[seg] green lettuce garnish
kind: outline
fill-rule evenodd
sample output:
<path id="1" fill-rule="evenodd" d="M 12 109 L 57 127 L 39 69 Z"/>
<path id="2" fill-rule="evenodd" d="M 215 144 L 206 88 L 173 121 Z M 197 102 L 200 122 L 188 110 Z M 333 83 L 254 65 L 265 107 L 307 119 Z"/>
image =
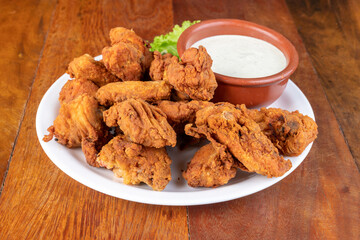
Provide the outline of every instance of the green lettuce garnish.
<path id="1" fill-rule="evenodd" d="M 162 54 L 169 53 L 178 57 L 179 57 L 177 50 L 177 42 L 182 32 L 186 29 L 192 25 L 197 23 L 200 22 L 199 20 L 197 21 L 192 21 L 194 22 L 189 21 L 185 21 L 183 22 L 181 28 L 179 25 L 175 25 L 172 32 L 167 33 L 169 34 L 164 35 L 156 36 L 151 44 L 150 43 L 151 47 L 150 51 L 158 51 L 162 53 Z"/>

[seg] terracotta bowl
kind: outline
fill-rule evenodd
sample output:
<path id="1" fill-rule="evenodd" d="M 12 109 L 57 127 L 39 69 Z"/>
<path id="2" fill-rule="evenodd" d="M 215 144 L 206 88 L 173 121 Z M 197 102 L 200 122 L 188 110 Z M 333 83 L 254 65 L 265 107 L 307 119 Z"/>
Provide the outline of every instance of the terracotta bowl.
<path id="1" fill-rule="evenodd" d="M 281 96 L 287 84 L 289 77 L 296 69 L 298 65 L 298 55 L 296 50 L 289 40 L 282 35 L 268 28 L 251 22 L 234 19 L 216 19 L 203 21 L 190 27 L 183 32 L 180 37 L 177 44 L 177 49 L 180 56 L 184 53 L 184 51 L 198 41 L 204 38 L 217 35 L 242 35 L 252 37 L 263 40 L 277 47 L 286 56 L 287 66 L 280 72 L 270 76 L 255 78 L 239 78 L 227 76 L 215 73 L 218 84 L 213 101 L 216 102 L 224 101 L 236 104 L 240 104 L 244 103 L 248 107 L 260 107 L 269 105 Z"/>

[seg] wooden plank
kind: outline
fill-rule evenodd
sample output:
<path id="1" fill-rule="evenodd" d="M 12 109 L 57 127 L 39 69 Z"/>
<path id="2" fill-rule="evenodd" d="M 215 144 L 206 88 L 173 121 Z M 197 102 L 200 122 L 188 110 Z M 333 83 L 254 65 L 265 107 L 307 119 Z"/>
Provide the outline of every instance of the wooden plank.
<path id="1" fill-rule="evenodd" d="M 0 199 L 0 239 L 46 238 L 71 239 L 188 239 L 186 207 L 173 207 L 146 205 L 127 201 L 108 196 L 88 188 L 78 183 L 63 173 L 48 159 L 38 143 L 35 131 L 34 124 L 37 107 L 43 95 L 50 86 L 64 71 L 68 62 L 73 58 L 87 52 L 93 55 L 99 54 L 102 48 L 108 44 L 108 31 L 115 26 L 133 27 L 139 34 L 148 39 L 152 39 L 154 35 L 167 32 L 173 25 L 172 5 L 170 1 L 147 1 L 142 3 L 135 1 L 82 1 L 60 0 L 56 8 L 36 77 L 19 135 L 3 192 Z"/>
<path id="2" fill-rule="evenodd" d="M 359 54 L 360 48 L 360 19 L 359 15 L 360 7 L 360 2 L 355 0 L 341 1 L 308 1 L 304 2 L 287 0 L 289 7 L 300 34 L 311 57 L 314 66 L 319 76 L 327 97 L 339 123 L 358 167 L 360 170 L 360 148 L 358 147 L 360 140 L 360 132 L 355 130 L 360 124 L 360 108 L 359 104 L 360 100 L 360 58 Z"/>
<path id="3" fill-rule="evenodd" d="M 358 205 L 360 197 L 360 176 L 353 159 L 341 133 L 338 125 L 325 96 L 318 77 L 314 71 L 312 64 L 285 3 L 281 0 L 263 1 L 226 1 L 215 5 L 208 1 L 180 1 L 175 1 L 175 8 L 174 22 L 178 23 L 186 19 L 193 20 L 198 19 L 202 20 L 213 18 L 239 18 L 265 25 L 283 34 L 293 42 L 300 55 L 300 64 L 298 70 L 291 78 L 300 88 L 308 98 L 313 108 L 319 128 L 319 135 L 309 155 L 299 167 L 289 176 L 275 185 L 265 190 L 247 197 L 223 203 L 210 205 L 189 207 L 189 223 L 190 237 L 194 239 L 354 239 L 360 238 L 360 215 Z"/>
<path id="4" fill-rule="evenodd" d="M 0 41 L 2 45 L 0 49 L 0 86 L 2 90 L 0 94 L 0 117 L 0 127 L 1 131 L 0 140 L 0 184 L 2 183 L 8 166 L 8 162 L 11 156 L 21 120 L 22 120 L 25 105 L 29 96 L 29 92 L 31 87 L 44 43 L 50 22 L 51 16 L 55 6 L 56 1 L 52 0 L 51 1 L 43 0 L 39 1 L 29 0 L 24 1 L 1 1 Z"/>

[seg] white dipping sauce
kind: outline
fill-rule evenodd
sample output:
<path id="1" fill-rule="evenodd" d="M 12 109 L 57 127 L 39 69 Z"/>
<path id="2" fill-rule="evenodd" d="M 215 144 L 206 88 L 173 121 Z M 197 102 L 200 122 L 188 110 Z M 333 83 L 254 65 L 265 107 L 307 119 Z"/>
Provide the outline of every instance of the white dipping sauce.
<path id="1" fill-rule="evenodd" d="M 273 75 L 283 70 L 287 66 L 287 62 L 285 56 L 278 48 L 267 42 L 256 38 L 239 35 L 219 35 L 205 38 L 193 44 L 192 46 L 197 48 L 201 45 L 205 47 L 213 62 L 212 70 L 217 73 L 228 76 L 243 78 L 252 78 L 263 77 Z"/>

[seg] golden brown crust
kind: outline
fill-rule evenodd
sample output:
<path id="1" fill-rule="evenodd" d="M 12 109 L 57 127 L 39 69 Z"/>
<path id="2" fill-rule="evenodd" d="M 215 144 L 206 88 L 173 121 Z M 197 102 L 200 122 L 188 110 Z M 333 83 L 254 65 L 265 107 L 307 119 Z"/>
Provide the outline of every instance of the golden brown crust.
<path id="1" fill-rule="evenodd" d="M 316 139 L 318 131 L 317 130 L 317 125 L 314 120 L 307 116 L 302 114 L 297 111 L 291 112 L 277 108 L 261 108 L 260 111 L 253 109 L 248 109 L 243 105 L 236 106 L 243 111 L 247 116 L 259 124 L 262 131 L 280 151 L 283 154 L 287 156 L 297 156 L 301 154 L 308 145 Z"/>
<path id="2" fill-rule="evenodd" d="M 168 121 L 177 133 L 183 133 L 185 125 L 189 123 L 193 123 L 195 120 L 195 116 L 197 111 L 208 106 L 214 105 L 213 103 L 205 101 L 199 101 L 195 100 L 189 101 L 182 101 L 176 102 L 164 100 L 158 102 L 157 105 L 166 115 Z"/>
<path id="3" fill-rule="evenodd" d="M 163 80 L 164 76 L 164 72 L 166 68 L 170 63 L 172 61 L 170 61 L 173 56 L 169 53 L 167 53 L 163 55 L 160 52 L 156 51 L 154 53 L 154 60 L 151 62 L 149 74 L 152 80 L 157 81 L 159 81 Z"/>
<path id="4" fill-rule="evenodd" d="M 171 58 L 171 62 L 165 70 L 164 75 L 164 80 L 170 83 L 176 90 L 180 92 L 185 93 L 192 99 L 197 100 L 203 100 L 207 101 L 212 99 L 216 88 L 217 88 L 217 83 L 214 74 L 211 69 L 212 62 L 211 58 L 206 51 L 204 47 L 200 46 L 199 49 L 191 48 L 186 50 L 181 58 L 182 62 L 178 62 L 176 57 Z"/>
<path id="5" fill-rule="evenodd" d="M 117 177 L 122 177 L 125 184 L 139 184 L 140 182 L 144 182 L 155 190 L 160 191 L 164 189 L 171 179 L 171 170 L 170 168 L 171 160 L 168 156 L 165 148 L 159 148 L 145 147 L 138 144 L 127 141 L 124 136 L 117 136 L 101 149 L 96 161 L 101 167 L 105 167 L 113 170 L 113 171 Z"/>
<path id="6" fill-rule="evenodd" d="M 218 150 L 213 147 L 211 143 L 206 145 L 199 149 L 191 160 L 188 164 L 187 169 L 183 174 L 183 176 L 187 181 L 188 185 L 192 187 L 217 187 L 228 183 L 228 181 L 236 176 L 236 168 L 234 165 L 234 160 L 229 152 L 222 153 Z"/>
<path id="7" fill-rule="evenodd" d="M 81 143 L 81 147 L 84 154 L 86 160 L 88 164 L 95 167 L 99 167 L 99 165 L 96 161 L 97 156 L 98 152 L 95 142 L 87 140 L 86 138 L 83 138 Z"/>
<path id="8" fill-rule="evenodd" d="M 144 58 L 144 54 L 131 44 L 120 42 L 110 47 L 106 47 L 102 50 L 103 60 L 105 66 L 111 73 L 115 75 L 119 78 L 124 81 L 139 81 L 145 72 L 145 68 L 143 64 Z"/>
<path id="9" fill-rule="evenodd" d="M 104 133 L 104 126 L 102 122 L 102 114 L 98 107 L 98 103 L 95 98 L 87 95 L 88 94 L 84 94 L 71 101 L 67 103 L 63 103 L 60 108 L 59 114 L 55 120 L 52 128 L 50 129 L 56 138 L 58 142 L 70 148 L 76 147 L 80 147 L 82 139 L 86 137 L 92 141 L 97 141 Z"/>
<path id="10" fill-rule="evenodd" d="M 78 79 L 85 79 L 94 82 L 98 86 L 102 86 L 108 83 L 120 81 L 117 77 L 110 73 L 105 67 L 103 62 L 94 60 L 93 57 L 88 54 L 85 54 L 77 58 L 76 58 L 69 64 L 67 72 L 71 77 Z"/>
<path id="11" fill-rule="evenodd" d="M 137 99 L 141 99 L 147 101 L 155 101 L 165 99 L 169 99 L 171 92 L 171 87 L 166 82 L 162 81 L 150 81 L 146 82 L 140 81 L 128 81 L 124 82 L 111 83 L 107 85 L 102 87 L 97 91 L 96 96 L 97 99 L 101 105 L 108 106 L 113 105 L 114 103 L 123 101 L 132 98 Z"/>
<path id="12" fill-rule="evenodd" d="M 279 154 L 278 150 L 262 132 L 258 124 L 252 120 L 245 117 L 241 111 L 237 109 L 231 104 L 221 103 L 203 109 L 197 112 L 196 117 L 195 125 L 191 124 L 186 125 L 185 132 L 192 136 L 198 137 L 202 135 L 206 136 L 213 144 L 215 148 L 218 147 L 226 146 L 230 153 L 239 161 L 251 172 L 255 172 L 270 177 L 277 177 L 281 176 L 290 169 L 292 165 L 290 160 L 284 160 Z"/>
<path id="13" fill-rule="evenodd" d="M 107 126 L 111 127 L 118 126 L 131 141 L 146 146 L 160 148 L 166 146 L 176 146 L 176 134 L 167 121 L 166 116 L 158 107 L 153 106 L 142 100 L 130 99 L 116 104 L 106 111 L 104 113 L 104 120 Z"/>
<path id="14" fill-rule="evenodd" d="M 83 94 L 86 94 L 90 96 L 95 97 L 96 92 L 98 91 L 99 87 L 96 85 L 91 81 L 84 79 L 76 79 L 72 80 L 68 80 L 63 87 L 60 92 L 59 97 L 60 104 L 65 103 L 67 103 L 73 100 L 77 97 Z"/>
<path id="15" fill-rule="evenodd" d="M 145 68 L 145 69 L 149 69 L 151 63 L 153 59 L 153 56 L 149 49 L 147 42 L 146 42 L 132 30 L 121 27 L 117 27 L 110 30 L 110 34 L 111 45 L 115 45 L 121 42 L 131 44 L 141 52 L 144 56 L 143 64 Z"/>

